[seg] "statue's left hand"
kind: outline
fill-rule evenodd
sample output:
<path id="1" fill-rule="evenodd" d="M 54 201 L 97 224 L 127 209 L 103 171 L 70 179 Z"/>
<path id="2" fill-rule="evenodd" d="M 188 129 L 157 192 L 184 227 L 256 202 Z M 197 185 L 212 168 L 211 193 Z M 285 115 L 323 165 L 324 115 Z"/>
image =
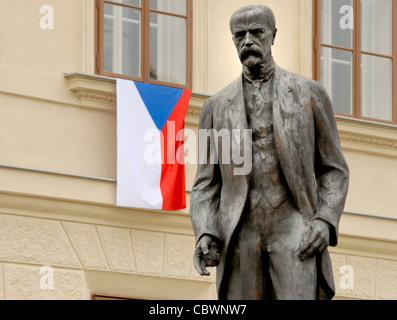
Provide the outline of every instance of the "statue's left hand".
<path id="1" fill-rule="evenodd" d="M 309 232 L 304 241 L 301 242 L 298 254 L 300 259 L 303 261 L 313 254 L 320 253 L 324 251 L 324 249 L 328 247 L 329 243 L 330 231 L 328 223 L 324 221 L 320 220 L 312 220 L 309 226 Z"/>

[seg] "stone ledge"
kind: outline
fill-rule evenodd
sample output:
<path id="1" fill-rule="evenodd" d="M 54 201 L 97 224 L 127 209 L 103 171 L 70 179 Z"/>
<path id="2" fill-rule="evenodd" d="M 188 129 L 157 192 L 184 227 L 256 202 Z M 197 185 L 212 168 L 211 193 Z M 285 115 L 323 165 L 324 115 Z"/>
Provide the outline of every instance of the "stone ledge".
<path id="1" fill-rule="evenodd" d="M 374 154 L 382 156 L 397 158 L 397 126 L 354 119 L 336 116 L 337 123 L 342 146 L 344 149 Z"/>
<path id="2" fill-rule="evenodd" d="M 116 111 L 116 86 L 115 88 L 116 79 L 108 77 L 87 74 L 77 72 L 65 74 L 65 78 L 67 81 L 69 89 L 76 95 L 82 106 L 111 111 Z"/>
<path id="3" fill-rule="evenodd" d="M 116 95 L 116 78 L 77 72 L 64 74 L 64 76 L 68 84 L 69 89 L 76 95 L 82 106 L 114 112 L 116 111 L 117 96 Z M 209 96 L 204 94 L 193 92 L 190 100 L 186 118 L 187 123 L 198 125 L 198 121 L 202 105 Z"/>
<path id="4" fill-rule="evenodd" d="M 193 231 L 191 225 L 190 217 L 187 209 L 179 211 L 166 211 L 142 209 L 117 207 L 113 205 L 95 202 L 50 197 L 39 195 L 33 195 L 0 191 L 0 213 L 26 217 L 46 219 L 65 222 L 77 222 L 102 226 L 148 230 L 159 232 L 193 236 Z"/>

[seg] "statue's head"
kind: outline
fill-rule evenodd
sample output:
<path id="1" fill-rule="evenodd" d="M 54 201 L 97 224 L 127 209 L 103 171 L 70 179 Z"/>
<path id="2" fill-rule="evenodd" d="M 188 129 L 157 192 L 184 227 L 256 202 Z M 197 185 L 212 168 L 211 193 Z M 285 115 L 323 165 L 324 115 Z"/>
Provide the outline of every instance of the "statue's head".
<path id="1" fill-rule="evenodd" d="M 274 43 L 277 31 L 275 18 L 271 9 L 263 5 L 250 5 L 238 9 L 232 16 L 230 20 L 230 28 L 233 35 L 233 40 L 237 50 L 240 60 L 245 67 L 252 68 L 265 64 L 271 59 L 272 55 L 271 47 Z"/>

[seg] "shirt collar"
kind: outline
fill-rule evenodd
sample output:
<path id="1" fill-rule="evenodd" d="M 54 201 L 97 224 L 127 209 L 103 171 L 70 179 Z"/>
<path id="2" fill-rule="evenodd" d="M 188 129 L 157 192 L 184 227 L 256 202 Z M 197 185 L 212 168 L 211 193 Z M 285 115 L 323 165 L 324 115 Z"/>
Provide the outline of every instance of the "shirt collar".
<path id="1" fill-rule="evenodd" d="M 266 82 L 270 80 L 274 74 L 275 68 L 275 64 L 273 58 L 272 58 L 269 64 L 265 67 L 264 72 L 265 76 L 261 79 L 255 80 L 255 82 L 257 81 Z M 253 80 L 248 77 L 243 71 L 244 80 L 251 84 L 253 83 Z"/>

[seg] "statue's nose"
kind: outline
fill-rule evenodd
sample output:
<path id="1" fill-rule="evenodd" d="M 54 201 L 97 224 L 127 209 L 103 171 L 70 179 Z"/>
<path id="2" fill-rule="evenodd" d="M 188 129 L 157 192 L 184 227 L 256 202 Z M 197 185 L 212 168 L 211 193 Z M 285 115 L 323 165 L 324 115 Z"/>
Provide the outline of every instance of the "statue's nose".
<path id="1" fill-rule="evenodd" d="M 245 38 L 245 40 L 244 45 L 248 47 L 252 46 L 253 44 L 252 38 L 250 33 L 248 31 Z"/>

